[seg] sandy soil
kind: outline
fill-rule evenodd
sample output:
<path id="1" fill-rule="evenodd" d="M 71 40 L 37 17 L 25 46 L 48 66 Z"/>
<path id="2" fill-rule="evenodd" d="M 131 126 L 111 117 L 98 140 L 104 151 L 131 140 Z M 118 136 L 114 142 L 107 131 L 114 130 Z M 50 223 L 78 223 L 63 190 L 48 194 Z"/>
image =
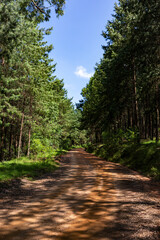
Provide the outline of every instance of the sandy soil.
<path id="1" fill-rule="evenodd" d="M 61 159 L 61 167 L 52 174 L 47 174 L 34 181 L 30 181 L 26 179 L 17 179 L 7 184 L 0 184 L 0 240 L 48 240 L 50 239 L 61 240 L 134 240 L 139 239 L 156 240 L 160 239 L 160 185 L 154 183 L 148 178 L 144 177 L 133 171 L 114 163 L 108 162 L 83 151 L 82 149 L 77 149 L 71 151 Z"/>

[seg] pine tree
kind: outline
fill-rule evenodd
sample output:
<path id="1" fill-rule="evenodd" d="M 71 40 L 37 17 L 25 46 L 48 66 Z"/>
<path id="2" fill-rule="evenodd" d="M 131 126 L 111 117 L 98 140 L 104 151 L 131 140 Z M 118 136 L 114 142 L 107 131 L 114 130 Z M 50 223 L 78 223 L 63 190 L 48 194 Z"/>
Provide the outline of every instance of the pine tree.
<path id="1" fill-rule="evenodd" d="M 103 130 L 114 131 L 118 131 L 118 129 L 122 129 L 125 131 L 130 128 L 137 132 L 137 141 L 139 137 L 144 138 L 153 138 L 155 135 L 158 142 L 159 136 L 158 130 L 159 126 L 159 50 L 158 46 L 159 42 L 159 26 L 158 22 L 159 10 L 159 1 L 154 1 L 120 0 L 118 4 L 115 4 L 115 12 L 113 16 L 113 20 L 107 23 L 103 36 L 106 40 L 106 45 L 103 46 L 104 52 L 103 57 L 87 87 L 83 91 L 84 102 L 83 107 L 83 120 L 91 130 L 93 125 L 97 123 L 97 125 L 102 127 Z M 93 82 L 96 86 L 100 82 L 102 86 L 98 89 L 103 89 L 103 93 L 93 88 Z M 97 78 L 97 74 L 100 70 L 104 73 Z M 92 107 L 92 98 L 94 102 Z M 97 132 L 94 128 L 93 132 Z"/>

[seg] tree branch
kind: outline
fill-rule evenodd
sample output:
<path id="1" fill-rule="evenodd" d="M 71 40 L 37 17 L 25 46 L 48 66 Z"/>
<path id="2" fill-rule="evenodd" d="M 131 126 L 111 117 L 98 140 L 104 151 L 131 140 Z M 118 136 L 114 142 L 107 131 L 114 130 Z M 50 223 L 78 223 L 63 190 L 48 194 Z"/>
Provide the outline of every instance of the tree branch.
<path id="1" fill-rule="evenodd" d="M 32 2 L 34 5 L 40 12 L 45 14 L 45 11 L 39 7 L 35 1 L 33 0 L 32 1 Z"/>

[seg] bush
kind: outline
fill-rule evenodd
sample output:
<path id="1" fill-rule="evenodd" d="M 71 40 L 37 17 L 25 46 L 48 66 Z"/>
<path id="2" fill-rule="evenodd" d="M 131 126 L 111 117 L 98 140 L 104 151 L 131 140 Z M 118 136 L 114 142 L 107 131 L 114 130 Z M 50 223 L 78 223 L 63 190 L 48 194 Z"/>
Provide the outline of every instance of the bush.
<path id="1" fill-rule="evenodd" d="M 36 159 L 45 160 L 49 160 L 53 159 L 54 155 L 55 157 L 55 152 L 56 152 L 53 148 L 53 147 L 48 144 L 50 143 L 45 143 L 45 144 L 39 139 L 33 139 L 31 143 L 31 155 L 35 157 Z"/>

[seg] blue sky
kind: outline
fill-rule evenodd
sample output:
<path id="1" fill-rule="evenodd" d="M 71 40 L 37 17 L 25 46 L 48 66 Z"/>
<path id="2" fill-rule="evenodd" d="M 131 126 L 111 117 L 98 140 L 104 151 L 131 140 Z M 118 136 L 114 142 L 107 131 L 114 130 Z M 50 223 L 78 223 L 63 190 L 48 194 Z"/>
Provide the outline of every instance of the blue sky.
<path id="1" fill-rule="evenodd" d="M 67 0 L 66 5 L 64 11 L 64 16 L 58 18 L 57 19 L 53 11 L 50 21 L 45 23 L 46 28 L 53 26 L 53 30 L 51 35 L 46 37 L 49 44 L 53 44 L 54 48 L 50 55 L 51 58 L 53 58 L 55 63 L 57 63 L 55 75 L 60 79 L 64 79 L 65 87 L 68 93 L 68 98 L 73 98 L 72 102 L 75 104 L 82 98 L 80 94 L 83 87 L 85 87 L 94 72 L 95 63 L 99 62 L 103 55 L 103 51 L 101 46 L 105 44 L 105 41 L 101 35 L 102 31 L 104 30 L 108 20 L 111 20 L 113 12 L 115 0 Z"/>

